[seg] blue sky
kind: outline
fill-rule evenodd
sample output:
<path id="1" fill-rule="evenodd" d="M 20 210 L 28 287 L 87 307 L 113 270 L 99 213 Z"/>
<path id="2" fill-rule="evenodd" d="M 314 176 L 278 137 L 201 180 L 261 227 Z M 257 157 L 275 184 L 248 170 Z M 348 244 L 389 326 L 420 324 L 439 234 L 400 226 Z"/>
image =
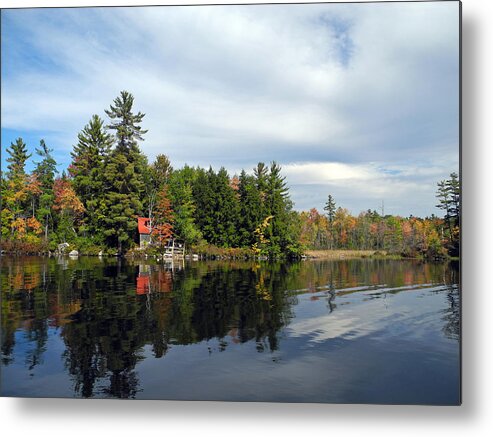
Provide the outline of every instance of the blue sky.
<path id="1" fill-rule="evenodd" d="M 42 137 L 53 148 L 61 170 L 68 165 L 77 134 L 95 113 L 102 115 L 122 89 L 135 95 L 135 109 L 147 113 L 142 126 L 149 130 L 141 147 L 151 160 L 159 153 L 167 154 L 176 168 L 184 164 L 219 167 L 224 165 L 230 173 L 252 169 L 258 161 L 281 163 L 296 209 L 322 208 L 329 192 L 339 204 L 355 214 L 367 209 L 378 209 L 384 200 L 386 213 L 423 216 L 441 212 L 435 208 L 436 183 L 459 168 L 459 11 L 457 2 L 427 2 L 423 3 L 333 4 L 307 5 L 8 10 L 2 12 L 2 161 L 8 144 L 21 135 L 33 151 Z"/>

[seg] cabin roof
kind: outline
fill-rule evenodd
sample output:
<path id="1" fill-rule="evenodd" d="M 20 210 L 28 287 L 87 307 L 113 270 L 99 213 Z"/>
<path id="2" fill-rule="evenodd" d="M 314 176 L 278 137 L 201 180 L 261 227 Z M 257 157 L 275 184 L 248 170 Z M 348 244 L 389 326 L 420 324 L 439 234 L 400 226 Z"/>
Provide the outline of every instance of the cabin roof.
<path id="1" fill-rule="evenodd" d="M 139 234 L 145 234 L 149 235 L 151 232 L 149 226 L 148 228 L 148 224 L 150 220 L 150 218 L 140 217 L 138 217 L 138 228 Z"/>

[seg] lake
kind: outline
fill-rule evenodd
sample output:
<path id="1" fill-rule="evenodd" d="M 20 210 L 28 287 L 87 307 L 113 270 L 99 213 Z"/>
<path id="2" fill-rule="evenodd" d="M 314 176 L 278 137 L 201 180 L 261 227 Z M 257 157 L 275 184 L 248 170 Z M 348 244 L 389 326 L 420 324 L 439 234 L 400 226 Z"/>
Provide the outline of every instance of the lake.
<path id="1" fill-rule="evenodd" d="M 437 264 L 403 260 L 375 260 L 307 261 L 292 263 L 218 261 L 176 262 L 172 264 L 89 257 L 78 258 L 1 257 L 1 347 L 2 353 L 1 396 L 163 399 L 290 402 L 362 403 L 455 405 L 460 403 L 460 299 L 458 263 Z"/>

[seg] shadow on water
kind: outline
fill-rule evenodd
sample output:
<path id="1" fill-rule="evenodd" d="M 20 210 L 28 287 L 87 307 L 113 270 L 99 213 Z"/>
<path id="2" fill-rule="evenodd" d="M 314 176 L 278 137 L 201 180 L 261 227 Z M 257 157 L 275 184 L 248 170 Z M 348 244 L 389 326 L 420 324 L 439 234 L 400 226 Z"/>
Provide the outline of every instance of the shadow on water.
<path id="1" fill-rule="evenodd" d="M 412 261 L 362 260 L 293 263 L 203 262 L 175 265 L 93 258 L 15 258 L 3 261 L 1 278 L 2 302 L 2 329 L 1 340 L 4 395 L 24 395 L 133 398 L 146 396 L 141 379 L 148 375 L 137 369 L 173 352 L 183 362 L 192 360 L 197 348 L 203 347 L 209 356 L 223 353 L 225 375 L 231 366 L 241 369 L 242 363 L 254 354 L 271 353 L 270 364 L 255 362 L 258 372 L 269 371 L 276 357 L 288 352 L 300 361 L 307 357 L 302 353 L 305 345 L 290 346 L 287 328 L 292 322 L 340 313 L 350 302 L 368 305 L 368 300 L 415 290 L 425 290 L 445 296 L 446 305 L 439 309 L 438 319 L 444 339 L 459 340 L 459 308 L 458 269 L 452 264 L 429 264 Z M 51 372 L 62 375 L 55 390 L 44 381 Z M 10 371 L 19 378 L 17 384 L 8 384 Z M 148 367 L 147 372 L 157 378 L 158 367 Z M 247 358 L 241 345 L 253 345 Z M 182 396 L 175 391 L 161 394 L 173 398 Z M 219 398 L 230 399 L 226 385 Z M 324 358 L 329 349 L 319 355 Z M 221 366 L 222 358 L 215 364 Z"/>

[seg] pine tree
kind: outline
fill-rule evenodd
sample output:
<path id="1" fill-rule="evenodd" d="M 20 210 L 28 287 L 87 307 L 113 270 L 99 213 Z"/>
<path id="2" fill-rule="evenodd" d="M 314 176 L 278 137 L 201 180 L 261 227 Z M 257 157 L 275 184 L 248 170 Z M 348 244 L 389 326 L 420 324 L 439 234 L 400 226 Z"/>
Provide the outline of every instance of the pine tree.
<path id="1" fill-rule="evenodd" d="M 87 213 L 86 220 L 86 225 L 89 235 L 92 239 L 101 240 L 98 235 L 102 216 L 101 209 L 101 205 L 104 195 L 104 179 L 105 167 L 111 148 L 113 141 L 112 136 L 104 131 L 103 120 L 97 115 L 93 115 L 89 122 L 78 135 L 78 144 L 73 147 L 72 158 L 72 163 L 68 169 L 72 177 L 72 184 L 76 193 L 83 203 Z"/>
<path id="2" fill-rule="evenodd" d="M 260 196 L 260 210 L 259 212 L 261 217 L 260 220 L 263 221 L 266 216 L 269 215 L 269 209 L 266 204 L 267 186 L 268 173 L 269 171 L 267 166 L 263 162 L 259 162 L 254 169 L 254 175 L 255 179 L 256 187 Z"/>
<path id="3" fill-rule="evenodd" d="M 230 179 L 226 170 L 223 166 L 216 175 L 215 182 L 216 205 L 215 212 L 215 218 L 216 230 L 214 244 L 224 247 L 237 247 L 239 239 L 237 234 L 237 230 L 239 218 L 239 203 L 236 191 L 232 188 Z"/>
<path id="4" fill-rule="evenodd" d="M 145 189 L 144 208 L 148 217 L 152 220 L 155 212 L 155 208 L 158 200 L 158 193 L 162 190 L 164 186 L 169 184 L 173 172 L 173 168 L 169 159 L 165 154 L 159 154 L 153 163 L 147 167 L 144 175 Z"/>
<path id="5" fill-rule="evenodd" d="M 188 245 L 198 243 L 203 237 L 195 221 L 196 206 L 194 200 L 192 186 L 196 176 L 196 170 L 187 166 L 183 167 L 185 168 L 172 172 L 170 179 L 170 196 L 174 212 L 174 226 L 173 233 L 177 238 L 182 240 Z"/>
<path id="6" fill-rule="evenodd" d="M 239 180 L 239 207 L 240 211 L 239 215 L 240 219 L 240 224 L 238 233 L 240 238 L 239 245 L 243 247 L 251 247 L 255 242 L 255 231 L 262 222 L 265 217 L 262 217 L 261 212 L 262 207 L 260 194 L 256 184 L 256 180 L 254 176 L 249 175 L 243 170 L 240 175 Z"/>
<path id="7" fill-rule="evenodd" d="M 152 181 L 153 185 L 159 189 L 163 186 L 169 183 L 171 176 L 173 172 L 173 168 L 169 159 L 166 155 L 162 154 L 158 154 L 155 159 L 152 165 L 150 166 L 151 170 Z"/>
<path id="8" fill-rule="evenodd" d="M 109 247 L 118 249 L 118 254 L 123 254 L 124 250 L 129 247 L 134 239 L 137 227 L 137 217 L 142 214 L 143 207 L 140 197 L 143 185 L 140 175 L 135 171 L 135 167 L 128 161 L 124 154 L 120 153 L 112 154 L 106 167 L 105 176 L 105 194 L 101 204 L 102 218 L 101 222 L 104 236 Z"/>
<path id="9" fill-rule="evenodd" d="M 5 151 L 10 155 L 7 159 L 8 165 L 8 173 L 7 177 L 10 178 L 16 177 L 21 175 L 25 175 L 25 166 L 27 161 L 32 155 L 27 153 L 27 147 L 23 140 L 19 136 L 15 143 L 11 143 L 10 147 Z"/>
<path id="10" fill-rule="evenodd" d="M 270 170 L 267 178 L 266 189 L 265 204 L 267 209 L 266 214 L 273 217 L 269 227 L 265 230 L 265 234 L 270 243 L 270 248 L 271 256 L 276 257 L 280 255 L 286 248 L 292 242 L 288 233 L 288 228 L 289 212 L 291 211 L 292 205 L 288 195 L 288 189 L 284 178 L 281 174 L 281 168 L 274 160 L 270 166 Z"/>
<path id="11" fill-rule="evenodd" d="M 142 135 L 146 133 L 139 125 L 145 115 L 140 112 L 135 115 L 132 111 L 134 97 L 129 93 L 123 90 L 106 113 L 112 121 L 107 128 L 115 131 L 116 147 L 109 156 L 105 171 L 105 195 L 102 205 L 103 216 L 102 225 L 107 243 L 110 247 L 117 247 L 119 255 L 130 246 L 136 235 L 137 217 L 143 213 L 143 204 L 141 200 L 144 196 L 145 185 L 144 180 L 147 168 L 147 160 L 141 152 L 137 142 L 143 140 Z"/>
<path id="12" fill-rule="evenodd" d="M 450 194 L 450 213 L 451 217 L 454 222 L 454 225 L 459 226 L 460 224 L 460 182 L 457 173 L 454 172 L 450 174 L 450 178 L 447 182 L 447 187 Z"/>
<path id="13" fill-rule="evenodd" d="M 11 144 L 7 151 L 9 155 L 7 159 L 8 165 L 8 171 L 5 178 L 2 177 L 2 207 L 1 211 L 2 231 L 2 235 L 6 237 L 14 237 L 19 227 L 23 227 L 27 211 L 29 197 L 28 186 L 28 178 L 25 171 L 26 162 L 31 155 L 27 153 L 26 145 L 20 137 L 15 142 Z"/>
<path id="14" fill-rule="evenodd" d="M 57 168 L 57 163 L 52 155 L 53 150 L 48 147 L 43 139 L 40 140 L 40 147 L 35 149 L 37 155 L 43 159 L 40 162 L 36 163 L 36 167 L 34 171 L 42 185 L 43 189 L 52 189 L 53 184 L 55 176 L 58 172 Z"/>
<path id="15" fill-rule="evenodd" d="M 93 199 L 97 193 L 100 193 L 102 189 L 102 181 L 101 174 L 103 171 L 103 165 L 105 160 L 109 154 L 112 144 L 112 136 L 104 131 L 103 120 L 97 115 L 93 115 L 89 122 L 78 135 L 78 143 L 74 147 L 71 153 L 72 159 L 72 163 L 69 169 L 71 175 L 74 188 L 84 203 Z"/>
<path id="16" fill-rule="evenodd" d="M 442 181 L 438 182 L 437 199 L 438 197 L 439 203 L 435 206 L 445 211 L 445 219 L 450 231 L 451 229 L 451 222 L 450 220 L 451 216 L 450 212 L 451 204 L 450 194 L 449 190 L 447 186 L 447 180 Z"/>
<path id="17" fill-rule="evenodd" d="M 329 195 L 326 203 L 324 207 L 324 209 L 328 218 L 330 225 L 333 222 L 336 210 L 336 204 L 332 196 L 333 195 Z"/>
<path id="18" fill-rule="evenodd" d="M 447 226 L 449 243 L 448 245 L 449 253 L 455 256 L 459 254 L 460 230 L 460 181 L 457 173 L 454 172 L 450 174 L 450 179 L 440 181 L 438 184 L 437 197 L 439 202 L 436 206 L 445 211 L 444 219 Z"/>
<path id="19" fill-rule="evenodd" d="M 195 218 L 197 225 L 205 240 L 210 243 L 215 239 L 215 226 L 214 222 L 215 202 L 214 184 L 215 176 L 214 172 L 211 167 L 207 172 L 200 167 L 197 171 L 197 175 L 193 182 L 192 189 L 193 197 L 195 205 L 196 205 Z"/>
<path id="20" fill-rule="evenodd" d="M 131 151 L 139 151 L 137 141 L 144 141 L 143 135 L 148 131 L 142 129 L 140 124 L 146 114 L 139 112 L 135 114 L 132 112 L 134 100 L 133 95 L 127 91 L 121 91 L 120 95 L 114 100 L 114 104 L 110 105 L 110 109 L 105 111 L 108 116 L 113 122 L 108 125 L 108 129 L 115 131 L 115 135 L 117 139 L 117 147 L 123 152 L 132 156 Z"/>
<path id="21" fill-rule="evenodd" d="M 39 199 L 39 207 L 37 211 L 37 217 L 44 227 L 44 236 L 46 242 L 48 238 L 50 223 L 53 227 L 53 221 L 52 208 L 54 200 L 53 187 L 55 176 L 58 172 L 56 162 L 52 155 L 53 150 L 48 147 L 43 139 L 40 139 L 40 148 L 36 148 L 36 154 L 43 159 L 37 163 L 34 172 L 38 181 L 39 181 L 42 192 Z"/>
<path id="22" fill-rule="evenodd" d="M 333 223 L 336 211 L 336 204 L 332 196 L 332 195 L 329 194 L 327 201 L 324 207 L 328 219 L 329 241 L 329 248 L 332 249 L 333 247 L 334 234 L 333 231 Z"/>

